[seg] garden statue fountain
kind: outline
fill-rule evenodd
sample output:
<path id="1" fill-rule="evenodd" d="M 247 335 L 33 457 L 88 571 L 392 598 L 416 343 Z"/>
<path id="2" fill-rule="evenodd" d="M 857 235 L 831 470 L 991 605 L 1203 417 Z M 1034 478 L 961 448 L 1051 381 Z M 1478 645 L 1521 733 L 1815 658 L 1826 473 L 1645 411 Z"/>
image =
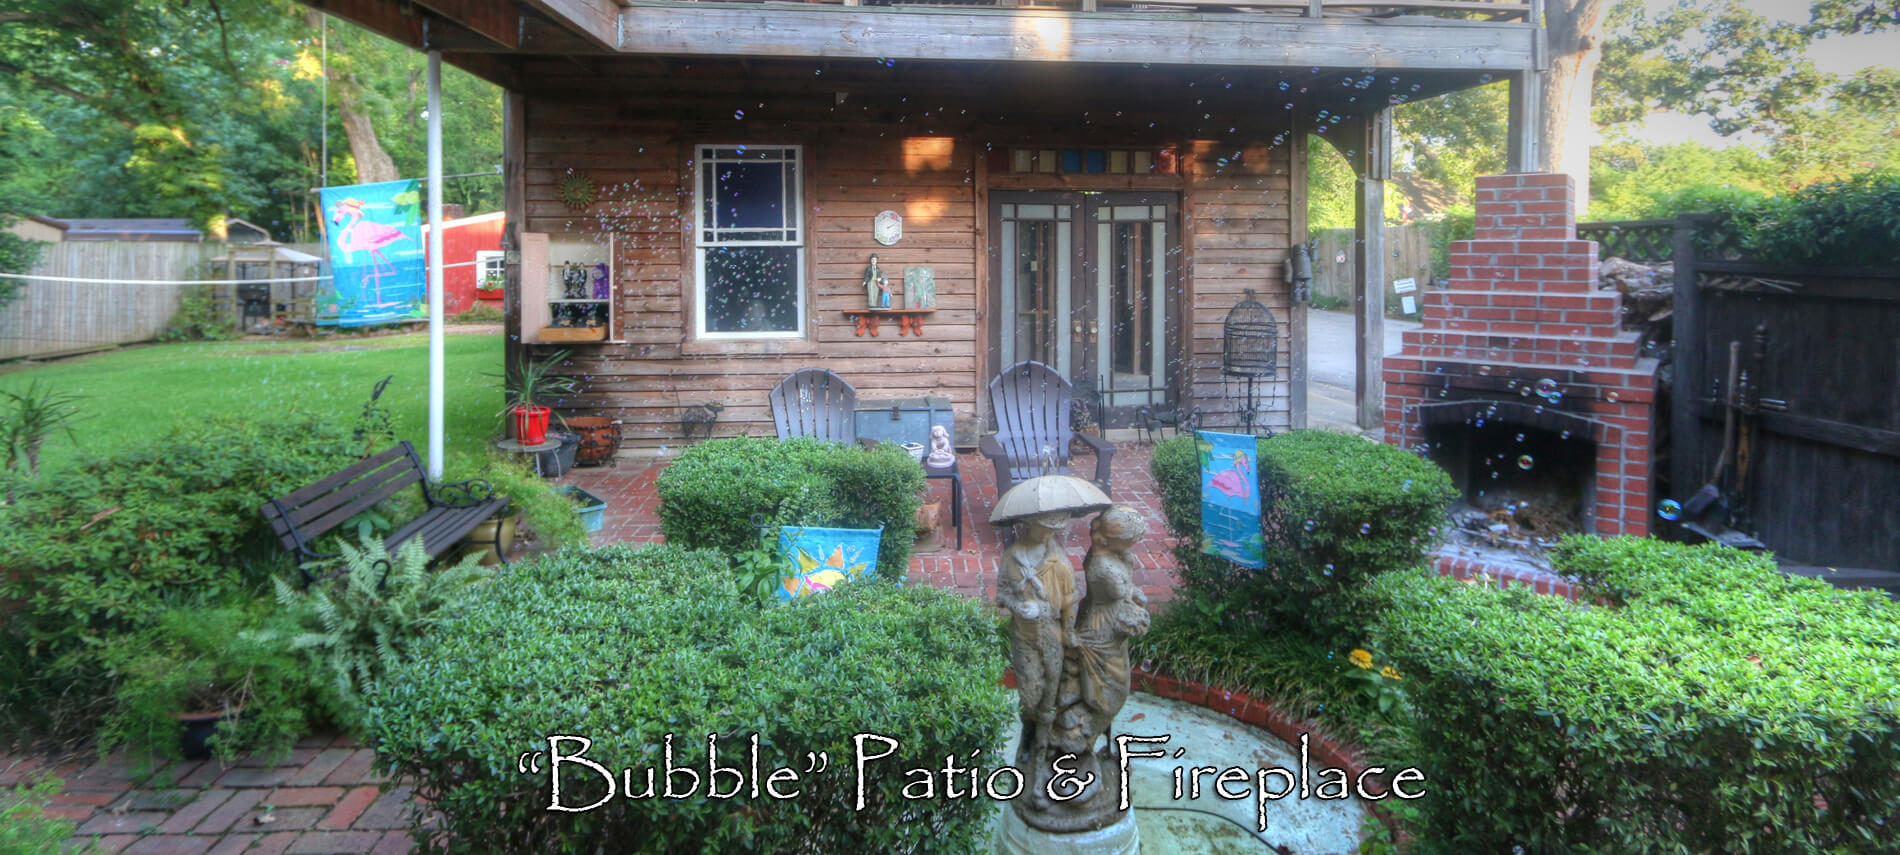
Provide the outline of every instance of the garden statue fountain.
<path id="1" fill-rule="evenodd" d="M 1005 551 L 998 577 L 999 603 L 1009 611 L 1011 660 L 1017 679 L 1022 733 L 1014 764 L 1023 774 L 1024 789 L 1006 810 L 995 841 L 998 853 L 1111 853 L 1129 855 L 1139 851 L 1139 838 L 1132 813 L 1120 805 L 1119 764 L 1104 736 L 1128 696 L 1130 669 L 1127 639 L 1145 633 L 1149 624 L 1146 596 L 1133 584 L 1130 548 L 1147 533 L 1140 513 L 1128 508 L 1112 508 L 1107 496 L 1087 480 L 1061 475 L 1046 475 L 1024 481 L 1000 497 L 990 522 L 1014 527 L 1014 538 Z M 1091 546 L 1084 563 L 1087 599 L 1078 599 L 1075 572 L 1060 536 L 1076 518 L 1101 511 L 1091 526 Z"/>

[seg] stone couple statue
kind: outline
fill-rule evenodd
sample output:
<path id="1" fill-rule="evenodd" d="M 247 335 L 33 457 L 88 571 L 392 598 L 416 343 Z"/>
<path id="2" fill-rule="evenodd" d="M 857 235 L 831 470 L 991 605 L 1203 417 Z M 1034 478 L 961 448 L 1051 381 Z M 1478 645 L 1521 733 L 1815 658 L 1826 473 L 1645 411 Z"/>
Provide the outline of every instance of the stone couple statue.
<path id="1" fill-rule="evenodd" d="M 1147 598 L 1133 582 L 1130 549 L 1147 531 L 1139 512 L 1120 507 L 1106 509 L 1091 525 L 1091 545 L 1084 563 L 1087 598 L 1078 598 L 1074 569 L 1058 535 L 1080 514 L 1108 507 L 1108 500 L 1092 484 L 1066 476 L 1046 476 L 1028 480 L 1010 493 L 1039 482 L 1080 482 L 1061 487 L 1094 494 L 1063 508 L 1060 502 L 1023 503 L 1013 520 L 1015 539 L 1006 551 L 999 572 L 999 601 L 1010 613 L 1011 658 L 1018 685 L 1022 734 L 1014 766 L 1024 773 L 1025 791 L 1011 803 L 1022 828 L 1008 822 L 998 841 L 1002 852 L 1037 850 L 1025 835 L 1043 834 L 1045 841 L 1066 836 L 1113 833 L 1108 851 L 1134 851 L 1133 821 L 1118 806 L 1118 764 L 1104 736 L 1129 695 L 1129 639 L 1148 631 Z M 1073 799 L 1054 800 L 1045 793 L 1055 762 L 1065 755 L 1074 755 L 1063 764 L 1069 783 L 1092 774 L 1095 780 Z M 1002 515 L 1010 497 L 1006 493 L 991 521 Z M 1071 788 L 1059 780 L 1057 790 L 1066 794 Z"/>

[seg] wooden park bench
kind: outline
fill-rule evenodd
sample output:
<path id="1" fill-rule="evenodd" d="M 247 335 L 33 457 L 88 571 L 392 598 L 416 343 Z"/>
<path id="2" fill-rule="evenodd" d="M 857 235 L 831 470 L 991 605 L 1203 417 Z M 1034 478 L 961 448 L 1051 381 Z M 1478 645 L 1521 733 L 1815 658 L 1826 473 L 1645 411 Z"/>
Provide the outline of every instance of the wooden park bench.
<path id="1" fill-rule="evenodd" d="M 450 550 L 479 525 L 509 506 L 507 496 L 494 496 L 491 484 L 479 479 L 431 486 L 426 477 L 424 467 L 411 443 L 404 440 L 391 449 L 358 462 L 321 481 L 270 501 L 259 509 L 286 550 L 297 553 L 305 560 L 336 558 L 336 553 L 320 553 L 313 548 L 314 541 L 411 485 L 420 484 L 428 508 L 414 520 L 396 529 L 383 543 L 391 555 L 409 540 L 420 537 L 427 554 L 432 558 Z M 498 525 L 494 548 L 504 562 Z M 306 568 L 303 573 L 307 584 L 313 578 Z"/>

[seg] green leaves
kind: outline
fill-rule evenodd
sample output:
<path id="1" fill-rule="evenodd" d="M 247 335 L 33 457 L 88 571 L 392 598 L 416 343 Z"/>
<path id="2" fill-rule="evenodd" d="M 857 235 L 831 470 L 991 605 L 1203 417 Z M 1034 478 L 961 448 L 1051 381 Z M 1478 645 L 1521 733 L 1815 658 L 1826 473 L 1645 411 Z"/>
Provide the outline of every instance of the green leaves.
<path id="1" fill-rule="evenodd" d="M 979 603 L 938 589 L 867 582 L 766 610 L 741 599 L 722 555 L 670 545 L 566 553 L 517 565 L 453 609 L 376 685 L 369 697 L 368 734 L 382 766 L 430 791 L 451 851 L 592 851 L 604 840 L 624 841 L 629 851 L 971 852 L 987 831 L 992 801 L 904 800 L 902 770 L 985 749 L 982 762 L 994 765 L 1014 705 L 998 683 L 1006 659 L 995 643 L 995 624 Z M 617 799 L 589 814 L 553 814 L 521 806 L 548 804 L 548 774 L 519 774 L 512 764 L 523 751 L 547 750 L 546 734 L 580 734 L 595 740 L 588 756 L 615 770 L 632 766 L 635 791 L 644 789 L 644 769 L 660 763 L 659 745 L 672 732 L 675 764 L 706 768 L 706 734 L 719 733 L 721 765 L 738 765 L 746 738 L 759 733 L 763 769 L 799 765 L 807 752 L 827 752 L 831 770 L 802 779 L 798 799 Z M 852 810 L 851 735 L 863 731 L 888 735 L 904 744 L 875 779 L 865 811 Z M 605 794 L 596 774 L 563 779 L 563 803 L 584 805 Z"/>

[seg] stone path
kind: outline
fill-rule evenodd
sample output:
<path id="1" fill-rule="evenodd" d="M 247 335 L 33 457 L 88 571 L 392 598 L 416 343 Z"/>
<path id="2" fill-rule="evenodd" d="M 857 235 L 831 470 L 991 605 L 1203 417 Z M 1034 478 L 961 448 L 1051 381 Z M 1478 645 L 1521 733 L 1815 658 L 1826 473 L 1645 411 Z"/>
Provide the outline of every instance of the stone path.
<path id="1" fill-rule="evenodd" d="M 61 778 L 65 785 L 45 813 L 78 823 L 75 843 L 93 843 L 96 852 L 132 855 L 232 855 L 236 853 L 320 855 L 339 853 L 391 855 L 413 851 L 409 832 L 416 808 L 411 787 L 387 785 L 372 769 L 374 753 L 343 738 L 315 735 L 304 740 L 277 764 L 251 756 L 226 769 L 215 761 L 183 761 L 135 781 L 135 770 L 123 754 L 58 761 L 40 756 L 0 756 L 0 787 L 31 783 L 49 774 Z"/>

